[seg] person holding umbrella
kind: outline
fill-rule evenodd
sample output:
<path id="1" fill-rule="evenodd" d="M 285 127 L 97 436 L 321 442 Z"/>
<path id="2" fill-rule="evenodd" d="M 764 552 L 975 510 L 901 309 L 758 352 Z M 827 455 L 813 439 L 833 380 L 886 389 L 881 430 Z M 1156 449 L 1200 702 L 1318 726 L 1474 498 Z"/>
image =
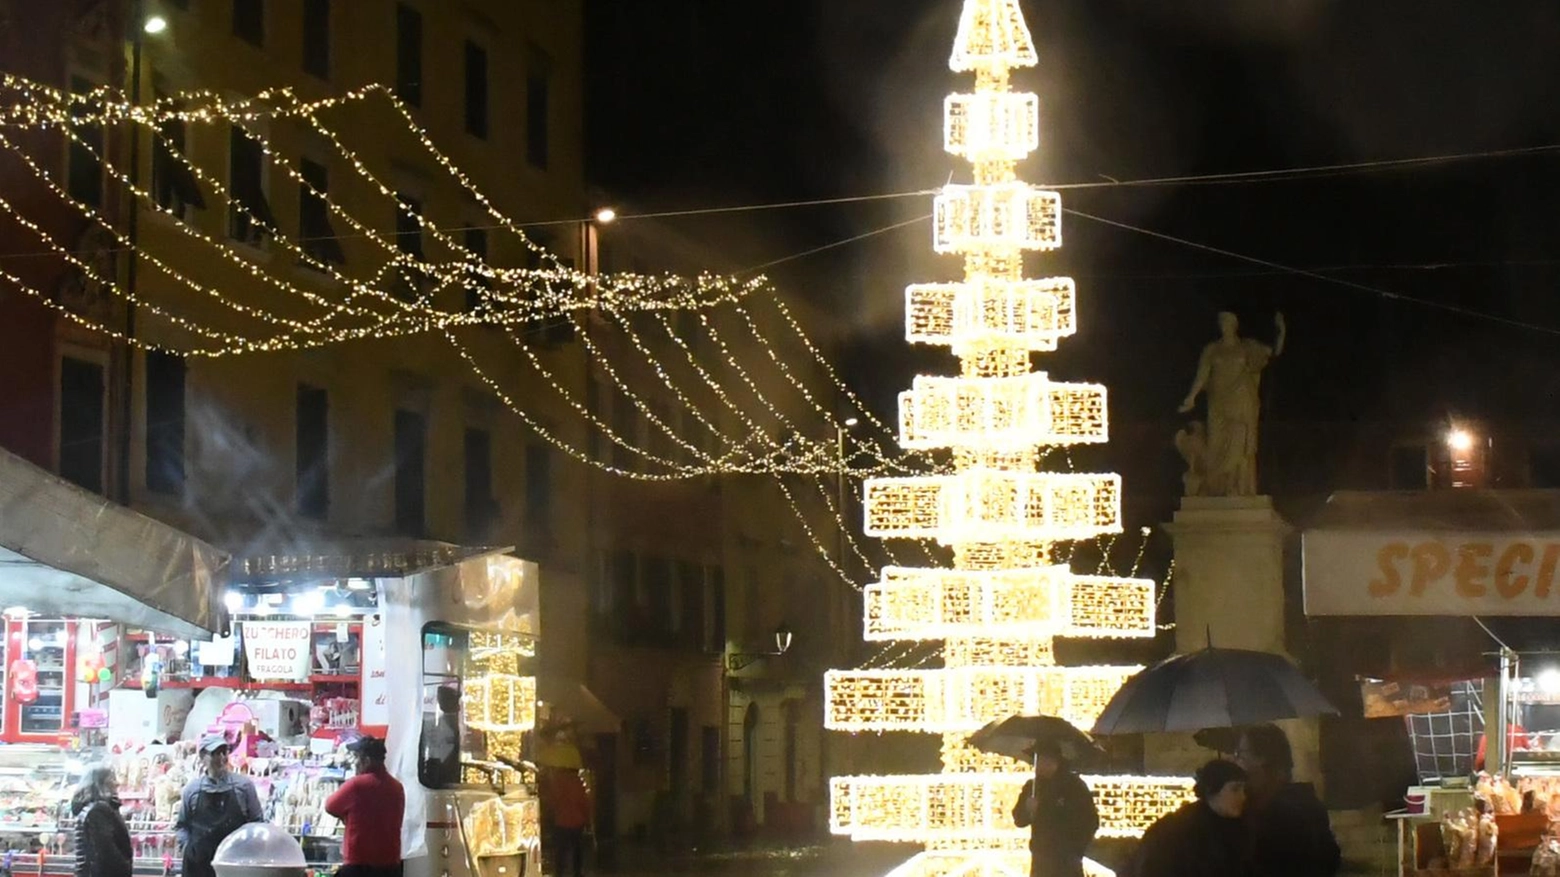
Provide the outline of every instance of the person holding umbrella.
<path id="1" fill-rule="evenodd" d="M 1035 777 L 1026 783 L 1012 811 L 1016 826 L 1030 828 L 1031 877 L 1083 877 L 1082 860 L 1099 827 L 1099 818 L 1091 792 L 1064 757 L 1063 746 L 1053 738 L 1042 738 L 1034 741 L 1026 753 L 1034 762 Z"/>
<path id="2" fill-rule="evenodd" d="M 1247 772 L 1250 798 L 1245 819 L 1252 833 L 1254 873 L 1269 877 L 1333 877 L 1341 868 L 1341 851 L 1332 832 L 1327 811 L 1310 784 L 1292 781 L 1293 755 L 1287 736 L 1275 724 L 1267 723 L 1243 729 L 1235 753 L 1235 761 Z"/>
<path id="3" fill-rule="evenodd" d="M 1200 767 L 1195 775 L 1194 793 L 1197 799 L 1158 819 L 1145 833 L 1129 871 L 1130 877 L 1256 877 L 1249 863 L 1249 831 L 1241 819 L 1246 803 L 1246 772 L 1229 760 L 1215 759 Z"/>

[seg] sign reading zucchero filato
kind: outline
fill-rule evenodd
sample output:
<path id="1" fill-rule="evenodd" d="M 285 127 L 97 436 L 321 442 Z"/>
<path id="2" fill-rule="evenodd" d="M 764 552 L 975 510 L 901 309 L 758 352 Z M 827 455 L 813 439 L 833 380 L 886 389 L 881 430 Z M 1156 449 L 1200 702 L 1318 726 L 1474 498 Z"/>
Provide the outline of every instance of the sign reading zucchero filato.
<path id="1" fill-rule="evenodd" d="M 306 621 L 249 621 L 242 624 L 242 634 L 249 676 L 254 680 L 308 682 L 311 659 L 311 624 Z"/>
<path id="2" fill-rule="evenodd" d="M 1304 598 L 1306 615 L 1417 615 L 1560 616 L 1560 533 L 1497 533 L 1470 531 L 1432 531 L 1312 530 L 1303 536 Z"/>

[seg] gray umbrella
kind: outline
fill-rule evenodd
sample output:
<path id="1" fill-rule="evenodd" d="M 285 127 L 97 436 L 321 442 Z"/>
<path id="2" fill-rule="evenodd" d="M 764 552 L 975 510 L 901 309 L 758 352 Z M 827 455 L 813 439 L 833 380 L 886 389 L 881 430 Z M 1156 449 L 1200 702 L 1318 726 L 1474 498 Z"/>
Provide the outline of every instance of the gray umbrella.
<path id="1" fill-rule="evenodd" d="M 1006 719 L 991 722 L 974 733 L 967 742 L 975 749 L 1024 761 L 1030 760 L 1032 747 L 1039 743 L 1054 745 L 1063 758 L 1075 764 L 1091 760 L 1103 753 L 1089 735 L 1060 718 L 1052 716 L 1013 716 Z"/>
<path id="2" fill-rule="evenodd" d="M 1219 727 L 1228 728 L 1337 712 L 1292 663 L 1281 656 L 1263 652 L 1232 649 L 1208 648 L 1190 654 L 1173 656 L 1131 677 L 1105 708 L 1092 729 L 1095 735 L 1188 731 Z"/>

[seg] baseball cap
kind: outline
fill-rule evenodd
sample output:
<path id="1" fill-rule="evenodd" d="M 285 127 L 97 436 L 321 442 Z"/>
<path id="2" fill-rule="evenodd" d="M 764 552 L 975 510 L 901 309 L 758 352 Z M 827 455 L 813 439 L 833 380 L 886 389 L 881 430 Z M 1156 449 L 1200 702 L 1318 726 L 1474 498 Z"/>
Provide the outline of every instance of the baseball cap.
<path id="1" fill-rule="evenodd" d="M 198 751 L 202 754 L 209 754 L 220 748 L 223 749 L 231 750 L 231 746 L 225 735 L 219 734 L 207 734 L 201 738 Z"/>
<path id="2" fill-rule="evenodd" d="M 385 743 L 382 739 L 371 736 L 363 736 L 345 745 L 348 751 L 368 757 L 383 760 L 386 756 L 386 748 Z"/>

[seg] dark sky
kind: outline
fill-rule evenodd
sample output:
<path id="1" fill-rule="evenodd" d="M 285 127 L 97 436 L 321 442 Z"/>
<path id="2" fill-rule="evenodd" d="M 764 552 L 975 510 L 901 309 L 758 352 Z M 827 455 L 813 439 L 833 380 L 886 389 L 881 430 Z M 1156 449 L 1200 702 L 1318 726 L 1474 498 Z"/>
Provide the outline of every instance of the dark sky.
<path id="1" fill-rule="evenodd" d="M 1560 6 L 1548 0 L 1504 0 L 1500 3 L 1108 0 L 1024 0 L 1041 64 L 1016 76 L 1017 85 L 1041 96 L 1042 145 L 1021 173 L 1035 183 L 1075 183 L 1233 172 L 1491 151 L 1560 143 Z M 941 98 L 971 83 L 946 69 L 960 0 L 587 0 L 590 178 L 630 212 L 874 194 L 927 188 L 967 176 L 969 165 L 941 151 Z M 1079 280 L 1081 331 L 1044 365 L 1057 376 L 1108 383 L 1118 437 L 1104 463 L 1174 479 L 1168 437 L 1201 345 L 1215 337 L 1214 312 L 1236 309 L 1249 333 L 1270 339 L 1275 308 L 1290 317 L 1290 350 L 1268 375 L 1270 424 L 1348 424 L 1382 412 L 1411 421 L 1450 416 L 1553 417 L 1560 337 L 1284 273 L 1068 216 L 1061 252 L 1032 258 L 1031 276 L 1068 272 Z M 1080 211 L 1423 300 L 1560 330 L 1559 151 L 1275 182 L 1084 189 L 1064 193 L 1064 204 Z M 776 282 L 806 291 L 846 325 L 851 375 L 886 411 L 917 366 L 954 368 L 940 351 L 916 360 L 901 340 L 902 287 L 957 275 L 958 261 L 932 255 L 928 222 L 774 267 Z M 735 269 L 761 263 L 929 213 L 929 197 L 680 220 L 686 234 L 709 238 Z"/>

